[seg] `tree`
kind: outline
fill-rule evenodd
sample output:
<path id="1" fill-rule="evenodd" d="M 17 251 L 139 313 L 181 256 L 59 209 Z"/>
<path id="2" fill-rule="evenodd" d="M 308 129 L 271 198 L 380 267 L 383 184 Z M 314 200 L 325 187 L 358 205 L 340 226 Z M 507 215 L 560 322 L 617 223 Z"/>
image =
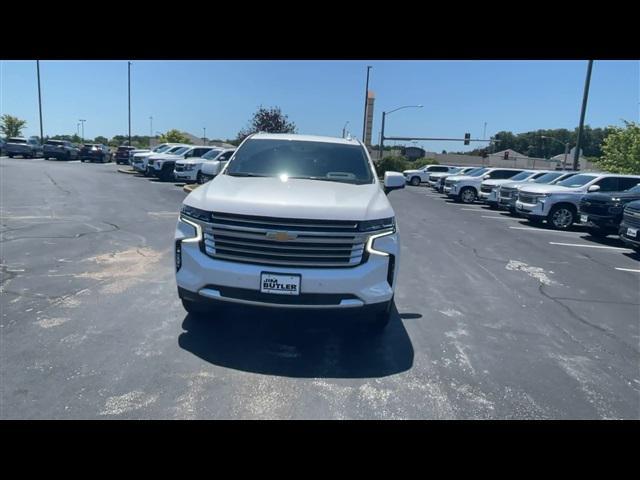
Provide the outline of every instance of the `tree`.
<path id="1" fill-rule="evenodd" d="M 97 136 L 96 138 L 95 136 L 94 143 L 95 143 L 107 145 L 109 142 L 108 138 L 107 138 L 103 136 Z"/>
<path id="2" fill-rule="evenodd" d="M 634 122 L 629 122 L 625 121 L 625 127 L 609 127 L 609 133 L 604 140 L 602 148 L 603 153 L 602 157 L 596 160 L 597 165 L 608 172 L 626 174 L 640 174 L 640 125 Z"/>
<path id="3" fill-rule="evenodd" d="M 186 137 L 183 133 L 176 129 L 172 129 L 167 132 L 159 137 L 158 140 L 159 143 L 179 143 L 192 144 L 188 137 Z"/>
<path id="4" fill-rule="evenodd" d="M 0 117 L 0 129 L 3 133 L 5 137 L 17 137 L 21 135 L 21 130 L 25 127 L 27 122 L 11 115 L 5 114 Z"/>
<path id="5" fill-rule="evenodd" d="M 253 116 L 247 127 L 241 130 L 238 134 L 236 140 L 240 142 L 250 135 L 257 132 L 280 133 L 296 133 L 296 125 L 292 122 L 288 122 L 288 116 L 282 113 L 280 107 L 265 108 L 260 106 Z"/>

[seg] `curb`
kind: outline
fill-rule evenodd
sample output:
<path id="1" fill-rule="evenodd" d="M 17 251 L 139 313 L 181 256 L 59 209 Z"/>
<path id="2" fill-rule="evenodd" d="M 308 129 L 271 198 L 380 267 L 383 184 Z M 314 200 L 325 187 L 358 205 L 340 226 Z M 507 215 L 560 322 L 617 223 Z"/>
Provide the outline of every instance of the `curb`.
<path id="1" fill-rule="evenodd" d="M 135 174 L 138 173 L 138 172 L 132 169 L 126 169 L 118 168 L 118 170 L 117 171 L 121 173 L 131 174 Z"/>

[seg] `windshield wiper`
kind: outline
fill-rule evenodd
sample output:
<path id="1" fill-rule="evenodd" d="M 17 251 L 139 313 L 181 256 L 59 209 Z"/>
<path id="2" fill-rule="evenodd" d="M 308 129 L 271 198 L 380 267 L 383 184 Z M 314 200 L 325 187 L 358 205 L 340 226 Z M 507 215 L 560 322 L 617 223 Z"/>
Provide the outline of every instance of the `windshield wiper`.
<path id="1" fill-rule="evenodd" d="M 253 173 L 243 172 L 238 172 L 236 173 L 226 173 L 226 175 L 237 177 L 266 177 L 266 175 L 257 174 Z"/>

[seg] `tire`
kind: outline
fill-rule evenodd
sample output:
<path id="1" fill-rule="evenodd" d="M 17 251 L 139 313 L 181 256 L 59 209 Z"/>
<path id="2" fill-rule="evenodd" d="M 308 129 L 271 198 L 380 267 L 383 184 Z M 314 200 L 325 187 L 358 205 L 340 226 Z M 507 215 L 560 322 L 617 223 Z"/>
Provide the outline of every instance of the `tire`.
<path id="1" fill-rule="evenodd" d="M 390 301 L 384 303 L 373 310 L 369 316 L 367 323 L 368 328 L 372 331 L 376 333 L 380 333 L 384 331 L 390 321 L 393 309 L 394 301 L 393 296 Z"/>
<path id="2" fill-rule="evenodd" d="M 459 196 L 458 194 L 459 201 L 466 204 L 470 204 L 474 202 L 475 201 L 477 196 L 475 190 L 471 187 L 464 187 L 460 192 Z"/>
<path id="3" fill-rule="evenodd" d="M 538 226 L 542 224 L 543 220 L 544 219 L 538 218 L 527 218 L 527 221 L 532 224 Z"/>
<path id="4" fill-rule="evenodd" d="M 416 176 L 413 176 L 410 181 L 410 185 L 415 186 L 419 186 L 420 184 L 420 178 Z"/>
<path id="5" fill-rule="evenodd" d="M 144 174 L 145 177 L 149 177 L 152 176 L 150 167 L 148 165 L 145 169 Z"/>
<path id="6" fill-rule="evenodd" d="M 557 205 L 552 208 L 547 218 L 547 224 L 552 228 L 558 230 L 566 230 L 574 223 L 576 215 L 575 211 L 572 208 L 565 205 Z"/>
<path id="7" fill-rule="evenodd" d="M 211 308 L 204 305 L 204 304 L 197 302 L 184 299 L 181 298 L 183 307 L 189 314 L 197 317 L 205 314 L 211 312 Z"/>
<path id="8" fill-rule="evenodd" d="M 204 177 L 201 172 L 198 172 L 197 175 L 196 179 L 196 183 L 201 185 L 205 183 L 206 183 Z"/>
<path id="9" fill-rule="evenodd" d="M 159 174 L 158 176 L 161 181 L 165 182 L 172 181 L 173 179 L 173 173 L 172 171 L 167 169 L 168 170 L 162 170 Z"/>
<path id="10" fill-rule="evenodd" d="M 609 232 L 601 229 L 591 228 L 588 232 L 589 235 L 595 238 L 603 239 L 607 237 L 611 233 Z"/>

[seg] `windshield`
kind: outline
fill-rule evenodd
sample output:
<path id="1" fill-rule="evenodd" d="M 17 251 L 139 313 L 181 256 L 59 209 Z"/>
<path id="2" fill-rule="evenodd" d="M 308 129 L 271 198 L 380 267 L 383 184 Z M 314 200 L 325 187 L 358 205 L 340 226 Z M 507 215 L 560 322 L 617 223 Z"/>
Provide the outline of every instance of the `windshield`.
<path id="1" fill-rule="evenodd" d="M 179 150 L 185 149 L 187 147 L 179 146 L 174 146 L 163 152 L 160 153 L 174 154 L 178 154 Z"/>
<path id="2" fill-rule="evenodd" d="M 27 143 L 26 139 L 16 138 L 11 138 L 7 141 L 11 143 L 16 143 L 25 144 Z"/>
<path id="3" fill-rule="evenodd" d="M 576 175 L 564 180 L 560 181 L 556 185 L 573 188 L 583 186 L 590 182 L 597 177 L 593 175 L 586 175 L 580 174 L 582 175 Z"/>
<path id="4" fill-rule="evenodd" d="M 258 176 L 296 178 L 363 184 L 373 182 L 373 174 L 363 148 L 359 145 L 340 144 L 323 142 L 271 139 L 249 139 L 236 152 L 226 171 L 226 175 L 237 176 Z"/>
<path id="5" fill-rule="evenodd" d="M 563 175 L 565 174 L 562 173 L 551 172 L 543 175 L 534 180 L 533 183 L 546 184 L 558 178 Z"/>
<path id="6" fill-rule="evenodd" d="M 473 177 L 477 177 L 482 175 L 490 169 L 486 168 L 479 168 L 481 169 L 474 170 L 465 174 L 465 175 Z"/>
<path id="7" fill-rule="evenodd" d="M 161 153 L 165 152 L 171 148 L 171 146 L 169 145 L 161 145 L 152 150 L 152 152 L 157 153 Z"/>
<path id="8" fill-rule="evenodd" d="M 518 181 L 525 180 L 530 177 L 533 173 L 534 172 L 524 171 L 510 178 L 511 181 Z"/>
<path id="9" fill-rule="evenodd" d="M 212 160 L 216 158 L 221 152 L 222 154 L 222 150 L 216 149 L 214 149 L 207 152 L 200 157 L 203 159 L 208 160 Z"/>
<path id="10" fill-rule="evenodd" d="M 61 145 L 65 143 L 63 141 L 55 140 L 49 140 L 44 144 L 51 145 Z"/>
<path id="11" fill-rule="evenodd" d="M 185 153 L 189 150 L 190 150 L 190 147 L 181 147 L 176 150 L 172 152 L 171 153 L 175 155 L 181 155 Z"/>

